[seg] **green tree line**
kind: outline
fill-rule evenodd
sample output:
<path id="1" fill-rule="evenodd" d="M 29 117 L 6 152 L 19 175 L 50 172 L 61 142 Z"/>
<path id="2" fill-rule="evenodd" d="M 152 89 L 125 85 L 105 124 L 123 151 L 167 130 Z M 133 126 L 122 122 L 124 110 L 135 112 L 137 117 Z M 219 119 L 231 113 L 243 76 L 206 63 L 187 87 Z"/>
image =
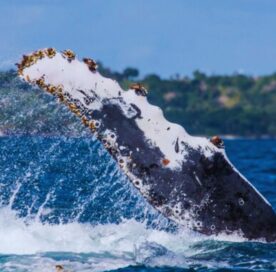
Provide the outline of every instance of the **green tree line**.
<path id="1" fill-rule="evenodd" d="M 201 135 L 238 135 L 247 137 L 276 136 L 276 73 L 270 75 L 255 77 L 241 74 L 225 75 L 207 75 L 200 71 L 195 71 L 191 77 L 177 75 L 170 78 L 162 78 L 155 74 L 140 76 L 138 69 L 130 67 L 121 72 L 113 71 L 99 63 L 99 72 L 105 76 L 115 79 L 125 90 L 133 82 L 141 82 L 149 91 L 148 98 L 150 103 L 160 106 L 168 120 L 181 124 L 190 134 Z M 77 134 L 81 131 L 76 118 L 69 113 L 61 106 L 57 106 L 53 98 L 36 89 L 32 88 L 18 79 L 14 70 L 0 72 L 0 131 L 7 133 L 64 133 L 72 131 Z"/>

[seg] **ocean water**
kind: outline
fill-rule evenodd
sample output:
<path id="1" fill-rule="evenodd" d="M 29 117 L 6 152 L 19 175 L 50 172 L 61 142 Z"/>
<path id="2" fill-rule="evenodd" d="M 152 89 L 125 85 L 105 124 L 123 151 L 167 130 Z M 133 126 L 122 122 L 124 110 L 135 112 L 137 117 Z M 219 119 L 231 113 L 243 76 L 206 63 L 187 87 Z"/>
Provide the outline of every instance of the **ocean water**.
<path id="1" fill-rule="evenodd" d="M 209 237 L 184 229 L 169 221 L 151 207 L 121 173 L 113 160 L 95 139 L 91 138 L 20 136 L 0 137 L 0 271 L 55 271 L 55 265 L 62 265 L 65 271 L 238 271 L 276 271 L 276 243 L 249 242 L 238 236 L 219 236 Z M 226 145 L 227 153 L 233 163 L 258 189 L 276 209 L 276 140 L 227 140 Z"/>

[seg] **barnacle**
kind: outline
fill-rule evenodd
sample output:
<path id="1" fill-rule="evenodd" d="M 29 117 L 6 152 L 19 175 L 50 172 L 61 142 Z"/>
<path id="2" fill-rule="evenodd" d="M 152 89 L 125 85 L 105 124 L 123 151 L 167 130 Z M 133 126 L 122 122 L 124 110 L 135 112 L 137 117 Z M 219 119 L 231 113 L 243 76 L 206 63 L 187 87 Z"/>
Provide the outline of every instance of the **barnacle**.
<path id="1" fill-rule="evenodd" d="M 68 61 L 70 61 L 74 60 L 76 55 L 75 54 L 72 50 L 68 49 L 66 51 L 65 49 L 62 53 L 62 56 L 68 59 Z"/>
<path id="2" fill-rule="evenodd" d="M 95 123 L 92 119 L 90 122 L 89 120 L 89 127 L 92 131 L 96 131 L 96 128 Z"/>
<path id="3" fill-rule="evenodd" d="M 39 51 L 35 51 L 33 55 L 37 58 L 35 59 L 41 59 L 45 57 L 45 55 L 43 51 L 41 50 L 37 50 Z"/>
<path id="4" fill-rule="evenodd" d="M 54 94 L 56 91 L 56 87 L 52 85 L 50 85 L 50 84 L 46 86 L 46 89 L 49 93 Z"/>
<path id="5" fill-rule="evenodd" d="M 130 85 L 129 88 L 135 91 L 136 94 L 139 95 L 146 96 L 148 92 L 144 86 L 140 83 L 134 83 Z"/>
<path id="6" fill-rule="evenodd" d="M 53 48 L 47 48 L 46 50 L 45 48 L 45 53 L 49 58 L 53 58 L 56 54 L 56 50 Z"/>
<path id="7" fill-rule="evenodd" d="M 90 71 L 95 72 L 97 68 L 97 64 L 93 59 L 89 58 L 83 58 L 83 63 L 84 61 L 85 65 L 86 63 Z"/>
<path id="8" fill-rule="evenodd" d="M 89 121 L 86 117 L 86 116 L 83 115 L 81 118 L 82 123 L 86 126 L 90 125 L 89 124 Z"/>

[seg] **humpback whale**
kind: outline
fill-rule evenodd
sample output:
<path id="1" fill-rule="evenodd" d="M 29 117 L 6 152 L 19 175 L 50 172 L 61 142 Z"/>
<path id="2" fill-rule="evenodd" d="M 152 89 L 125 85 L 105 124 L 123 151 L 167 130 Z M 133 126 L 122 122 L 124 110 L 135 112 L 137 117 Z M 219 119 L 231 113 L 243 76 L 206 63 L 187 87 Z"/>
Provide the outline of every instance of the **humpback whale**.
<path id="1" fill-rule="evenodd" d="M 80 118 L 83 124 L 87 126 L 113 157 L 130 181 L 152 206 L 168 218 L 188 228 L 207 235 L 228 234 L 236 233 L 250 240 L 257 239 L 270 242 L 276 240 L 276 215 L 270 204 L 236 168 L 232 165 L 228 159 L 223 146 L 215 144 L 218 139 L 212 141 L 203 137 L 195 137 L 188 134 L 182 126 L 170 122 L 166 120 L 161 109 L 148 102 L 145 87 L 136 84 L 126 91 L 122 89 L 116 81 L 102 76 L 97 70 L 97 66 L 94 60 L 87 58 L 79 60 L 71 50 L 59 52 L 52 48 L 46 48 L 24 56 L 18 65 L 18 74 L 24 80 L 39 87 L 54 96 Z"/>

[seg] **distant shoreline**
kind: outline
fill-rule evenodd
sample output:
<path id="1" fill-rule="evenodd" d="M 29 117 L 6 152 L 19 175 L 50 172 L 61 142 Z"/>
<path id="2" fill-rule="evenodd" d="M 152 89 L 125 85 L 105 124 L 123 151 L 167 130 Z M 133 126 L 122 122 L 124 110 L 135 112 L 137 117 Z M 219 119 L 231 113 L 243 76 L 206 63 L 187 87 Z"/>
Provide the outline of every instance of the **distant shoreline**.
<path id="1" fill-rule="evenodd" d="M 275 140 L 276 138 L 276 136 L 265 135 L 257 136 L 254 135 L 250 136 L 233 135 L 220 135 L 221 138 L 225 140 L 244 140 L 242 139 L 247 140 Z"/>
<path id="2" fill-rule="evenodd" d="M 275 109 L 276 89 L 276 74 L 267 75 L 256 78 L 243 75 L 231 75 L 227 76 L 219 75 L 207 75 L 196 70 L 192 77 L 175 78 L 165 80 L 154 74 L 148 75 L 142 78 L 129 74 L 131 68 L 121 72 L 114 72 L 100 65 L 99 71 L 102 75 L 116 80 L 126 91 L 132 82 L 139 80 L 149 90 L 148 99 L 151 104 L 161 108 L 166 119 L 173 123 L 183 126 L 190 135 L 206 135 L 211 136 L 218 135 L 224 139 L 276 139 Z M 54 98 L 42 93 L 39 89 L 35 89 L 19 80 L 15 71 L 0 72 L 0 129 L 4 135 L 11 134 L 37 134 L 41 135 L 48 134 L 63 135 L 82 134 L 81 123 L 62 106 L 57 105 Z"/>

